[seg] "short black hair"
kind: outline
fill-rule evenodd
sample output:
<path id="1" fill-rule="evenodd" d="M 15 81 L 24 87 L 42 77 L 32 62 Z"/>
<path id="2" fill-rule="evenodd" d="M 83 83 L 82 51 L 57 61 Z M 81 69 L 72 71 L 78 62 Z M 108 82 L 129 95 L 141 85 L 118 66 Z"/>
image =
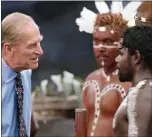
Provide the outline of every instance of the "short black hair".
<path id="1" fill-rule="evenodd" d="M 123 35 L 123 41 L 122 45 L 127 48 L 128 48 L 130 52 L 129 52 L 131 56 L 132 53 L 133 55 L 135 51 L 138 50 L 142 56 L 143 56 L 145 65 L 147 65 L 147 66 L 151 71 L 152 69 L 152 27 L 148 26 L 135 26 L 127 29 L 126 29 Z"/>

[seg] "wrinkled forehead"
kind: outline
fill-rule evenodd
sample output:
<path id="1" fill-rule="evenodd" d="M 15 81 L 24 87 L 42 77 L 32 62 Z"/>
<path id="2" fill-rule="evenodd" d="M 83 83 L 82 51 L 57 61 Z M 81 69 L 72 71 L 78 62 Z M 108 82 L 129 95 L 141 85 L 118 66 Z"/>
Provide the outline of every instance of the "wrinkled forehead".
<path id="1" fill-rule="evenodd" d="M 39 27 L 36 25 L 32 25 L 34 26 L 29 26 L 24 29 L 23 28 L 21 32 L 20 33 L 20 38 L 21 36 L 20 41 L 20 42 L 29 44 L 39 42 L 43 39 L 43 37 L 40 33 Z"/>
<path id="2" fill-rule="evenodd" d="M 95 27 L 93 35 L 93 39 L 96 40 L 101 40 L 101 41 L 109 39 L 107 40 L 118 41 L 119 41 L 121 37 L 122 33 L 120 30 L 116 29 L 108 28 L 106 26 L 104 27 Z"/>

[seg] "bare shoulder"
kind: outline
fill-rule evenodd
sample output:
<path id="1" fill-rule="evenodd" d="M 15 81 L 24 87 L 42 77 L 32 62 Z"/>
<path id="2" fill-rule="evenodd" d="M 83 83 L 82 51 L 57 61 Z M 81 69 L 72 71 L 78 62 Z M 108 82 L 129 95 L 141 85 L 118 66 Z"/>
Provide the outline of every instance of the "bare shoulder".
<path id="1" fill-rule="evenodd" d="M 85 81 L 93 80 L 94 79 L 98 79 L 96 78 L 100 76 L 101 78 L 102 76 L 101 69 L 98 69 L 92 72 L 86 77 Z"/>
<path id="2" fill-rule="evenodd" d="M 152 86 L 145 84 L 147 85 L 142 86 L 144 87 L 138 88 L 134 88 L 129 92 L 128 97 L 128 102 L 129 100 L 128 104 L 131 104 L 131 107 L 135 102 L 136 106 L 136 111 L 140 113 L 141 112 L 145 112 L 146 114 L 146 111 L 148 116 L 148 112 L 149 110 L 151 111 L 152 94 Z"/>
<path id="3" fill-rule="evenodd" d="M 143 136 L 147 136 L 148 134 L 147 129 L 146 131 L 145 127 L 152 129 L 150 127 L 152 123 L 151 121 L 152 115 L 152 86 L 148 85 L 144 86 L 144 87 L 139 89 L 138 93 L 135 100 L 133 100 L 137 103 L 135 103 L 136 107 L 135 108 L 135 112 L 137 115 L 138 116 L 136 120 L 138 121 L 136 122 L 140 125 L 138 125 L 139 129 L 139 135 Z"/>
<path id="4" fill-rule="evenodd" d="M 145 87 L 139 89 L 138 96 L 138 100 L 143 100 L 144 101 L 143 104 L 146 100 L 146 102 L 149 101 L 150 101 L 151 104 L 152 96 L 152 86 L 148 85 L 143 86 Z"/>
<path id="5" fill-rule="evenodd" d="M 136 111 L 138 115 L 142 118 L 146 120 L 146 118 L 148 122 L 149 121 L 151 116 L 152 116 L 152 86 L 148 85 L 147 85 L 143 88 L 139 89 L 138 96 L 137 94 L 137 99 L 136 99 L 137 101 L 136 106 L 137 104 L 137 109 Z M 145 114 L 142 114 L 143 111 Z"/>
<path id="6" fill-rule="evenodd" d="M 92 72 L 87 76 L 83 85 L 82 91 L 83 105 L 85 108 L 88 108 L 89 105 L 92 110 L 92 106 L 94 106 L 93 103 L 94 105 L 95 98 L 95 94 L 96 90 L 100 90 L 99 82 L 98 78 L 100 75 L 99 73 L 98 75 L 98 70 L 97 70 L 93 72 Z"/>
<path id="7" fill-rule="evenodd" d="M 100 84 L 101 74 L 100 69 L 97 70 L 93 71 L 95 72 L 92 72 L 87 76 L 83 85 L 83 90 L 82 88 L 83 93 L 88 93 L 89 90 L 92 94 L 92 90 L 93 91 L 97 89 L 100 90 L 100 86 L 99 82 Z"/>
<path id="8" fill-rule="evenodd" d="M 91 85 L 99 82 L 97 82 L 98 80 L 97 76 L 98 77 L 97 73 L 97 69 L 96 71 L 92 72 L 87 76 L 83 85 L 83 90 L 85 87 L 85 90 L 87 86 L 88 87 L 91 83 Z"/>
<path id="9" fill-rule="evenodd" d="M 100 69 L 97 69 L 99 70 L 94 70 L 96 71 L 92 72 L 87 76 L 83 85 L 83 91 L 84 89 L 88 90 L 92 90 L 90 91 L 94 90 L 94 87 L 96 89 L 97 87 L 99 91 L 100 89 L 100 84 L 103 82 L 102 77 L 102 73 Z"/>

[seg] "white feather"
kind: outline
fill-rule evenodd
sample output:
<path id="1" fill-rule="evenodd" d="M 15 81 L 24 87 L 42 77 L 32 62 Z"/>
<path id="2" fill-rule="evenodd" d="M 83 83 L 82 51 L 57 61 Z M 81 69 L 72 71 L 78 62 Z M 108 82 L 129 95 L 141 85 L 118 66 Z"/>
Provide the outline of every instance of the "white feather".
<path id="1" fill-rule="evenodd" d="M 134 17 L 136 13 L 136 11 L 139 6 L 142 2 L 130 2 L 123 10 L 123 6 L 122 2 L 124 1 L 121 1 L 117 2 L 112 2 L 111 8 L 111 12 L 114 13 L 120 13 L 118 12 L 122 13 L 124 20 L 125 18 L 128 22 L 128 26 L 134 26 L 135 24 Z M 76 24 L 79 26 L 79 30 L 80 32 L 84 31 L 88 33 L 91 33 L 92 34 L 94 30 L 94 26 L 96 19 L 97 15 L 93 12 L 85 7 L 84 7 L 80 15 L 81 15 L 81 17 L 76 19 Z M 99 12 L 100 14 L 109 12 L 109 10 L 108 6 L 105 2 L 101 1 L 103 2 L 95 2 L 95 5 Z"/>
<path id="2" fill-rule="evenodd" d="M 77 81 L 79 80 L 74 79 L 73 81 L 73 85 L 74 87 L 75 93 L 80 93 L 81 91 L 81 82 Z"/>
<path id="3" fill-rule="evenodd" d="M 109 12 L 109 10 L 108 6 L 104 1 L 100 2 L 98 1 L 99 2 L 95 2 L 95 5 L 99 12 L 100 13 L 105 13 Z"/>
<path id="4" fill-rule="evenodd" d="M 73 79 L 74 78 L 74 74 L 71 73 L 67 71 L 63 71 L 64 78 L 65 77 L 67 77 L 69 79 Z"/>
<path id="5" fill-rule="evenodd" d="M 81 13 L 80 12 L 81 17 L 76 19 L 76 23 L 79 27 L 79 31 L 81 32 L 84 31 L 88 33 L 91 33 L 92 35 L 94 28 L 94 26 L 96 18 L 96 14 L 85 7 L 84 7 Z"/>
<path id="6" fill-rule="evenodd" d="M 81 13 L 80 14 L 83 19 L 91 20 L 95 18 L 96 16 L 96 14 L 90 10 L 85 7 L 84 7 Z"/>
<path id="7" fill-rule="evenodd" d="M 43 95 L 46 95 L 47 89 L 48 80 L 46 79 L 44 80 L 42 80 L 40 84 L 40 85 Z"/>
<path id="8" fill-rule="evenodd" d="M 118 2 L 114 2 L 114 0 L 111 5 L 111 12 L 114 13 L 122 13 L 123 11 L 123 6 L 122 1 Z"/>
<path id="9" fill-rule="evenodd" d="M 135 16 L 137 9 L 141 4 L 143 2 L 138 2 L 140 1 L 136 2 L 131 2 L 128 4 L 127 5 L 124 9 L 122 15 L 123 13 L 123 18 L 129 21 L 128 24 L 128 26 L 134 26 L 135 24 L 134 16 Z"/>
<path id="10" fill-rule="evenodd" d="M 57 87 L 57 91 L 62 92 L 63 90 L 62 79 L 60 74 L 56 75 L 51 75 L 50 78 L 56 85 Z"/>

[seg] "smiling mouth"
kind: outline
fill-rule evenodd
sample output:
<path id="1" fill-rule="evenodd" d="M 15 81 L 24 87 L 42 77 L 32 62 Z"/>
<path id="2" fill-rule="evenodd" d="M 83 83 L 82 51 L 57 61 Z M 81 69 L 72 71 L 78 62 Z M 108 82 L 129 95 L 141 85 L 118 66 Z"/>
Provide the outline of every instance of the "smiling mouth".
<path id="1" fill-rule="evenodd" d="M 38 61 L 40 59 L 37 58 L 35 58 L 30 60 L 34 61 Z"/>

